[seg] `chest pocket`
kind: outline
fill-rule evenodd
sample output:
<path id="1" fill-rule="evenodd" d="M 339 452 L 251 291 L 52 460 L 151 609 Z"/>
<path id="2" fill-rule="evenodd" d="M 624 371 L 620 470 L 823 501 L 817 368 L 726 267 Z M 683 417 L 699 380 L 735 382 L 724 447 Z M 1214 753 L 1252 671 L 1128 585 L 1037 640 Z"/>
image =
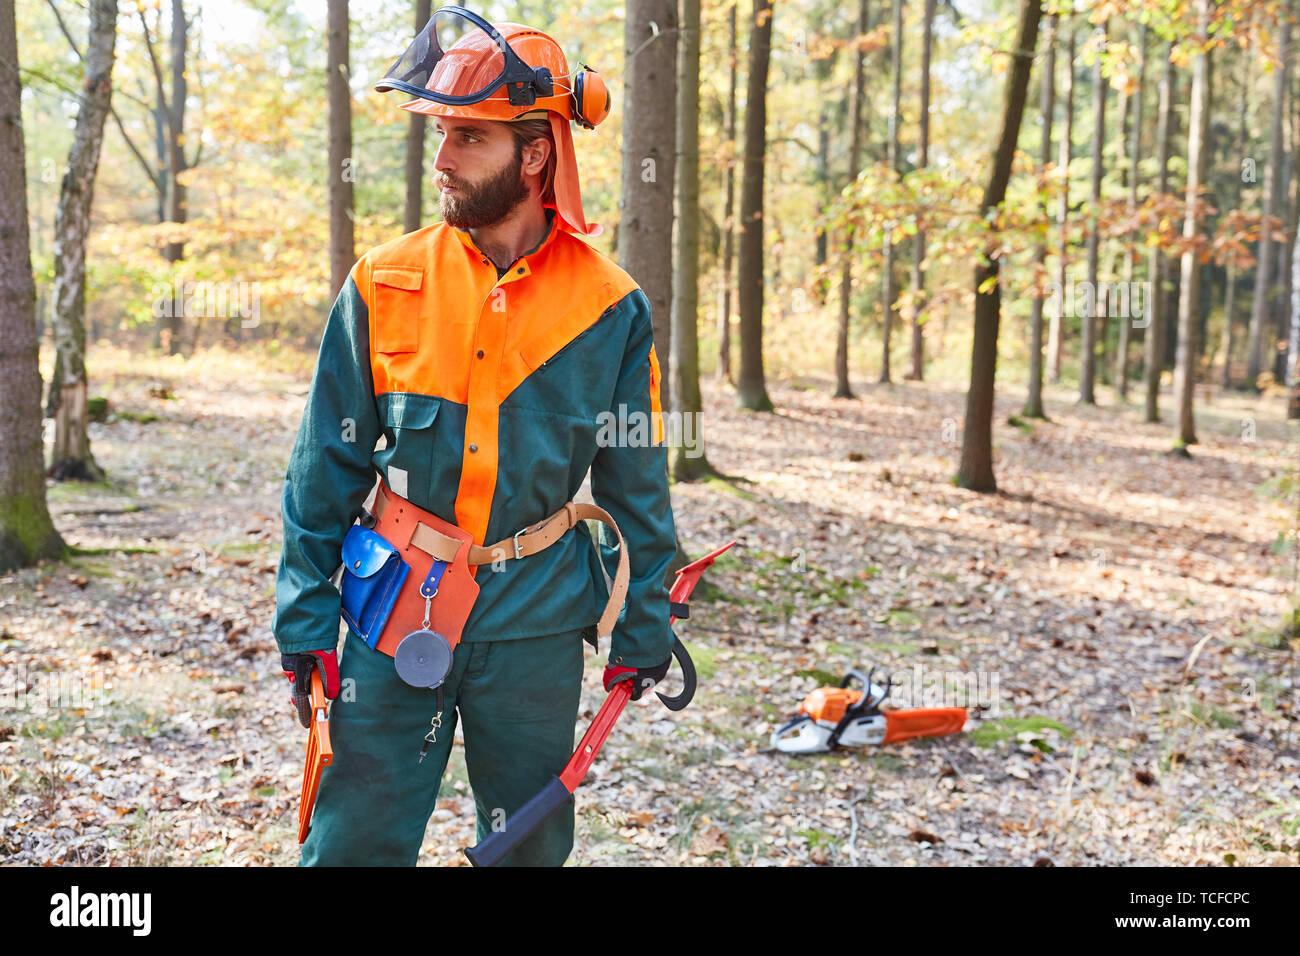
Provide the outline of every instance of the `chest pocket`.
<path id="1" fill-rule="evenodd" d="M 557 350 L 546 342 L 528 344 L 519 350 L 520 358 L 531 371 L 526 381 L 529 395 L 526 405 L 590 420 L 596 412 L 607 407 L 613 392 L 619 370 L 619 363 L 608 360 L 606 325 L 598 322 L 591 325 Z"/>
<path id="2" fill-rule="evenodd" d="M 375 352 L 400 353 L 417 351 L 419 346 L 420 309 L 422 301 L 423 268 L 416 266 L 382 266 L 373 270 L 374 298 Z"/>
<path id="3" fill-rule="evenodd" d="M 383 396 L 386 447 L 375 452 L 373 462 L 386 477 L 390 489 L 403 497 L 416 496 L 420 502 L 426 501 L 434 479 L 433 468 L 436 455 L 434 446 L 435 438 L 433 426 L 440 407 L 440 398 L 410 393 L 389 393 Z"/>
<path id="4" fill-rule="evenodd" d="M 578 351 L 583 340 L 589 337 L 597 325 L 593 323 L 572 339 L 556 348 L 552 341 L 545 339 L 532 341 L 520 348 L 519 354 L 529 369 L 536 371 L 563 357 L 566 353 Z"/>

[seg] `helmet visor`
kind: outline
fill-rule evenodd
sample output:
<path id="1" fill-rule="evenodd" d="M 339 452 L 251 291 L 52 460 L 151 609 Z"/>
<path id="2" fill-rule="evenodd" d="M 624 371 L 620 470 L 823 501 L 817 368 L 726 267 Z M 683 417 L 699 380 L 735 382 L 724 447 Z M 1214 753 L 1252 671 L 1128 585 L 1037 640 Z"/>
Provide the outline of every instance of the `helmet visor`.
<path id="1" fill-rule="evenodd" d="M 521 63 L 497 31 L 475 15 L 458 7 L 445 7 L 439 9 L 375 87 L 380 92 L 401 91 L 417 97 L 453 105 L 477 102 L 489 96 L 506 78 L 507 68 Z"/>

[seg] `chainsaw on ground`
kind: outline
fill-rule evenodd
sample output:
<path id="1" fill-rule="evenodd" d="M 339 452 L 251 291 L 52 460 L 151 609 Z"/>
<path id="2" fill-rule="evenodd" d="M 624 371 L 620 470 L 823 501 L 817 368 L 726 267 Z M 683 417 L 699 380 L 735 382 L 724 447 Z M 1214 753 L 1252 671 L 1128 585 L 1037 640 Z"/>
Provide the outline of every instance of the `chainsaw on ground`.
<path id="1" fill-rule="evenodd" d="M 808 754 L 832 751 L 838 748 L 885 744 L 923 737 L 941 736 L 961 732 L 966 720 L 966 710 L 962 707 L 883 710 L 879 706 L 889 696 L 891 680 L 887 674 L 879 684 L 875 679 L 876 671 L 874 667 L 866 677 L 858 670 L 850 670 L 836 687 L 821 687 L 809 694 L 792 717 L 772 734 L 771 747 L 784 753 Z M 855 680 L 863 686 L 861 691 L 848 687 Z"/>

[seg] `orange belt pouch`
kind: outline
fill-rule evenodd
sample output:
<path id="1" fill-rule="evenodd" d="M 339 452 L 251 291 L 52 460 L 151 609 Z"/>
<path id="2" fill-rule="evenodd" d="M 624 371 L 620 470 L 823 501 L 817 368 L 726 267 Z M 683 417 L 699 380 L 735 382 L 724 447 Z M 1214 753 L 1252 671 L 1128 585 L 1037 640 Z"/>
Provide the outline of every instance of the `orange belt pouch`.
<path id="1" fill-rule="evenodd" d="M 343 547 L 344 576 L 341 588 L 343 617 L 352 629 L 371 647 L 393 658 L 405 638 L 418 633 L 440 635 L 450 651 L 458 644 L 479 591 L 468 562 L 473 535 L 392 493 L 382 479 L 375 498 L 377 520 L 372 530 L 358 524 L 350 529 Z M 451 541 L 437 542 L 438 549 L 444 552 L 442 560 L 418 545 L 438 541 L 424 526 Z M 454 558 L 445 559 L 454 545 Z"/>

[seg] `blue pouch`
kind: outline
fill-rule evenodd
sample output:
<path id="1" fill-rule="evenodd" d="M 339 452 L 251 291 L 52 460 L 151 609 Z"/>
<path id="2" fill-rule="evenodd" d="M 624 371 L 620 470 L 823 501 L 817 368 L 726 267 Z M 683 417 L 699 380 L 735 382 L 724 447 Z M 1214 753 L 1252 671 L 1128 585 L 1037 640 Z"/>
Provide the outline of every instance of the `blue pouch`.
<path id="1" fill-rule="evenodd" d="M 376 532 L 360 525 L 352 525 L 342 544 L 343 577 L 341 584 L 341 615 L 350 628 L 373 649 L 377 645 L 410 569 L 396 548 Z"/>

